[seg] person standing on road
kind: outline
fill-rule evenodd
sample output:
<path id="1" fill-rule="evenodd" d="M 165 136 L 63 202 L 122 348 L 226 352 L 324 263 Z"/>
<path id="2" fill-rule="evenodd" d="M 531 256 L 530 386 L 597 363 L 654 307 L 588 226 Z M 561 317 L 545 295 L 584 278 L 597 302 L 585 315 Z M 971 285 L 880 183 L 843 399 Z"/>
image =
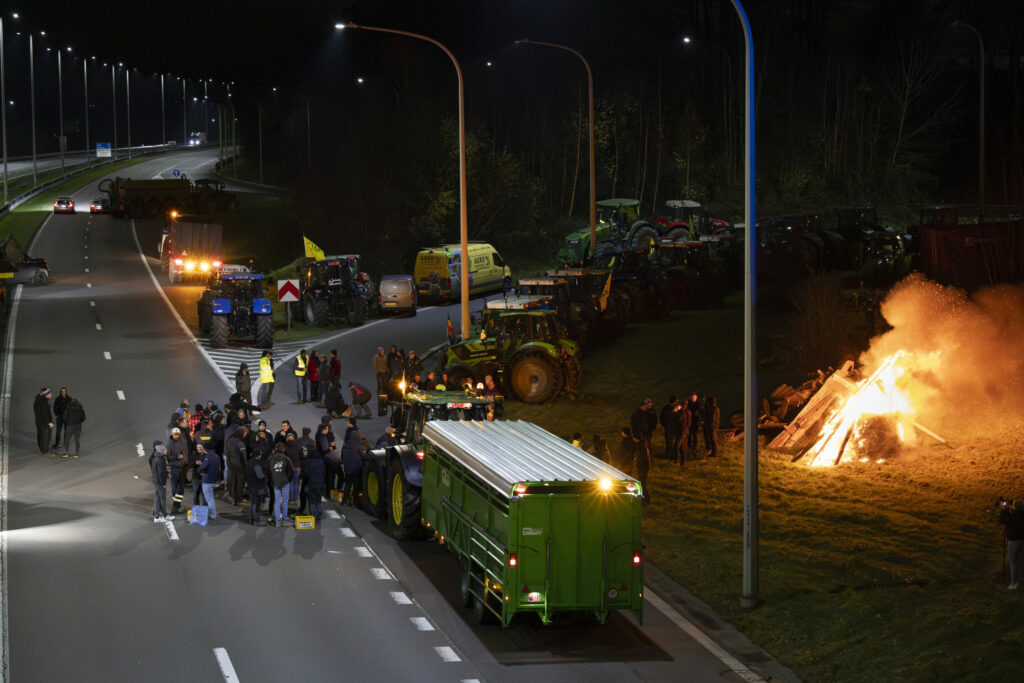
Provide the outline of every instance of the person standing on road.
<path id="1" fill-rule="evenodd" d="M 269 472 L 274 494 L 274 521 L 279 524 L 286 523 L 291 521 L 288 515 L 288 501 L 289 487 L 294 474 L 291 464 L 284 452 L 284 444 L 276 448 L 268 463 Z"/>
<path id="2" fill-rule="evenodd" d="M 330 354 L 331 382 L 340 389 L 341 385 L 341 362 L 336 349 L 331 349 Z"/>
<path id="3" fill-rule="evenodd" d="M 217 514 L 214 496 L 214 487 L 220 476 L 220 460 L 212 450 L 206 450 L 201 444 L 197 446 L 198 452 L 204 456 L 202 461 L 198 468 L 198 474 L 201 478 L 201 485 L 204 499 L 209 513 L 208 518 L 211 522 L 217 518 Z"/>
<path id="4" fill-rule="evenodd" d="M 309 379 L 308 375 L 309 359 L 306 353 L 305 349 L 301 349 L 298 355 L 296 355 L 293 361 L 293 370 L 296 380 L 297 399 L 300 404 L 304 404 L 309 399 Z"/>
<path id="5" fill-rule="evenodd" d="M 171 435 L 166 448 L 166 455 L 169 466 L 169 474 L 171 483 L 172 501 L 172 512 L 176 513 L 180 511 L 183 498 L 181 475 L 183 468 L 187 465 L 189 456 L 187 442 L 183 440 L 180 428 L 175 426 L 171 431 Z"/>
<path id="6" fill-rule="evenodd" d="M 154 489 L 153 522 L 173 521 L 174 517 L 168 514 L 166 508 L 166 485 L 168 477 L 168 469 L 165 457 L 167 450 L 163 443 L 158 440 L 153 442 L 153 450 L 149 458 Z"/>
<path id="7" fill-rule="evenodd" d="M 342 504 L 355 505 L 355 498 L 359 495 L 361 486 L 363 443 L 363 435 L 358 426 L 355 418 L 350 418 L 348 424 L 341 453 L 341 457 L 344 473 L 344 483 Z"/>
<path id="8" fill-rule="evenodd" d="M 41 456 L 56 455 L 51 450 L 50 442 L 53 425 L 53 417 L 49 401 L 52 396 L 50 388 L 43 387 L 34 399 L 34 414 L 37 436 L 37 444 Z"/>
<path id="9" fill-rule="evenodd" d="M 315 404 L 320 403 L 319 396 L 319 353 L 318 349 L 313 349 L 309 356 L 307 367 L 307 376 L 309 383 L 309 396 L 311 401 Z"/>
<path id="10" fill-rule="evenodd" d="M 704 396 L 704 403 L 702 421 L 705 450 L 705 457 L 717 457 L 717 436 L 720 420 L 720 411 L 717 405 L 717 399 L 713 396 L 709 394 Z"/>
<path id="11" fill-rule="evenodd" d="M 325 491 L 326 468 L 324 460 L 314 450 L 309 452 L 308 456 L 304 461 L 302 473 L 304 491 L 308 501 L 310 514 L 319 522 L 322 516 L 322 501 Z"/>
<path id="12" fill-rule="evenodd" d="M 297 437 L 297 435 L 289 420 L 282 420 L 281 424 L 281 428 L 274 436 L 273 443 L 275 446 L 279 443 L 286 443 L 288 439 L 289 435 L 293 437 Z"/>
<path id="13" fill-rule="evenodd" d="M 396 345 L 392 345 L 387 357 L 387 369 L 389 377 L 403 376 L 405 369 L 405 358 L 403 350 L 398 348 Z"/>
<path id="14" fill-rule="evenodd" d="M 351 380 L 347 385 L 351 391 L 353 409 L 353 413 L 352 417 L 361 417 L 372 418 L 372 413 L 368 405 L 371 395 L 368 389 L 364 386 Z M 354 414 L 358 411 L 359 415 Z"/>
<path id="15" fill-rule="evenodd" d="M 80 441 L 82 430 L 82 424 L 86 419 L 85 411 L 77 398 L 72 398 L 63 412 L 63 415 L 59 419 L 63 421 L 65 428 L 64 451 L 63 458 L 68 458 L 70 454 L 70 443 L 73 438 L 75 447 L 74 459 L 80 458 Z"/>
<path id="16" fill-rule="evenodd" d="M 235 382 L 236 392 L 240 394 L 248 402 L 252 400 L 252 382 L 247 363 L 242 362 L 235 374 Z"/>
<path id="17" fill-rule="evenodd" d="M 259 368 L 261 385 L 259 393 L 260 397 L 258 402 L 260 410 L 267 410 L 272 404 L 271 398 L 274 388 L 276 374 L 273 365 L 273 356 L 271 350 L 265 350 L 262 355 Z"/>
<path id="18" fill-rule="evenodd" d="M 245 478 L 250 494 L 250 524 L 255 525 L 260 524 L 260 510 L 266 488 L 266 476 L 265 463 L 261 453 L 255 452 L 252 457 L 247 460 L 245 467 Z"/>
<path id="19" fill-rule="evenodd" d="M 244 488 L 246 465 L 248 457 L 248 453 L 245 443 L 245 438 L 249 428 L 244 425 L 238 425 L 233 433 L 228 439 L 225 445 L 225 449 L 228 471 L 227 491 L 232 503 L 237 506 L 241 506 L 244 495 Z"/>
<path id="20" fill-rule="evenodd" d="M 329 359 L 327 354 L 321 354 L 319 360 L 318 368 L 319 386 L 319 393 L 317 397 L 320 405 L 317 407 L 323 407 L 325 403 L 328 388 L 333 384 L 332 379 L 332 371 Z"/>
<path id="21" fill-rule="evenodd" d="M 52 448 L 55 449 L 60 447 L 64 423 L 63 416 L 71 400 L 66 387 L 61 387 L 58 394 L 53 403 L 53 412 L 55 419 L 55 433 Z"/>
<path id="22" fill-rule="evenodd" d="M 692 393 L 686 407 L 690 414 L 690 424 L 686 442 L 689 449 L 696 450 L 700 428 L 702 420 L 702 406 L 698 397 L 697 393 Z"/>
<path id="23" fill-rule="evenodd" d="M 324 460 L 326 473 L 325 488 L 326 492 L 339 488 L 341 480 L 341 471 L 340 454 L 336 448 L 336 443 L 329 419 L 325 415 L 318 430 L 316 438 L 316 452 Z"/>
<path id="24" fill-rule="evenodd" d="M 385 357 L 385 352 L 383 347 L 378 347 L 377 353 L 372 360 L 373 368 L 377 382 L 378 394 L 383 394 L 387 392 L 387 388 L 389 381 L 389 366 L 390 354 Z"/>
<path id="25" fill-rule="evenodd" d="M 295 502 L 297 507 L 300 503 L 299 490 L 300 481 L 302 470 L 302 448 L 298 443 L 295 433 L 293 431 L 288 434 L 284 443 L 285 447 L 285 454 L 292 465 L 293 471 L 293 477 L 289 487 L 289 500 Z"/>

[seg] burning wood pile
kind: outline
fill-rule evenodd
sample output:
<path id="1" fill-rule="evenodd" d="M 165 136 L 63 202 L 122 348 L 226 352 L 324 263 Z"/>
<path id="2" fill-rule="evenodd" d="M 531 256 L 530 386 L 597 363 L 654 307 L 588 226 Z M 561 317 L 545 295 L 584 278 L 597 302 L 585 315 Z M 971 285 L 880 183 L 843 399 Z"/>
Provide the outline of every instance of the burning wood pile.
<path id="1" fill-rule="evenodd" d="M 883 462 L 885 455 L 896 452 L 905 444 L 916 443 L 918 432 L 945 444 L 945 440 L 918 422 L 910 388 L 910 370 L 915 367 L 937 363 L 937 357 L 921 357 L 898 350 L 889 356 L 865 379 L 857 380 L 852 360 L 828 378 L 785 430 L 769 443 L 769 448 L 801 448 L 792 461 L 805 459 L 810 466 L 834 466 L 841 462 L 854 460 Z"/>

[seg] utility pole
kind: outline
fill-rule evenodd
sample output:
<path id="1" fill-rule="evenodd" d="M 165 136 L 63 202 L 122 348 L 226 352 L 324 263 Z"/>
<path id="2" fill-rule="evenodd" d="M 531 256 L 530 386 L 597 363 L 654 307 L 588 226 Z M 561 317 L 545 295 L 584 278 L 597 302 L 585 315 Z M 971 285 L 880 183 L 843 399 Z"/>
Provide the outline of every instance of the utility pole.
<path id="1" fill-rule="evenodd" d="M 125 67 L 126 77 L 126 95 L 127 117 L 128 150 L 128 158 L 131 159 L 132 155 L 131 128 L 130 90 L 130 77 L 131 67 Z"/>
<path id="2" fill-rule="evenodd" d="M 58 48 L 57 53 L 58 75 L 59 109 L 59 138 L 60 160 L 61 175 L 63 176 L 65 171 L 65 151 L 66 145 L 64 135 L 62 84 L 62 69 L 61 54 L 62 50 Z"/>
<path id="3" fill-rule="evenodd" d="M 161 73 L 160 77 L 161 99 L 161 144 L 165 145 L 167 141 L 166 134 L 165 105 L 165 84 L 164 80 L 165 76 Z"/>
<path id="4" fill-rule="evenodd" d="M 34 55 L 33 34 L 29 33 L 29 53 L 30 75 L 30 102 L 32 125 L 32 152 L 33 174 L 33 188 L 38 184 L 37 177 L 37 159 L 36 136 L 35 103 L 34 70 Z"/>
<path id="5" fill-rule="evenodd" d="M 89 147 L 89 115 L 88 92 L 88 74 L 87 72 L 88 60 L 83 57 L 83 76 L 85 100 L 85 146 L 86 158 L 88 162 L 90 148 Z"/>
<path id="6" fill-rule="evenodd" d="M 116 109 L 116 81 L 115 64 L 111 63 L 112 100 L 113 132 L 113 155 L 112 159 L 116 161 L 117 155 L 117 132 Z"/>

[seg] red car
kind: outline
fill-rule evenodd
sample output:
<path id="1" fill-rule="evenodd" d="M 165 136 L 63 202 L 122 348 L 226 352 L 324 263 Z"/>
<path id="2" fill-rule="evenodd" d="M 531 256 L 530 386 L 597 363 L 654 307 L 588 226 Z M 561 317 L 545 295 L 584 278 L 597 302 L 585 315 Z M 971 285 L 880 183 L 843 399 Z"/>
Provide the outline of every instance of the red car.
<path id="1" fill-rule="evenodd" d="M 76 213 L 74 200 L 69 196 L 59 196 L 54 203 L 53 208 L 54 213 L 62 212 L 67 213 Z"/>
<path id="2" fill-rule="evenodd" d="M 104 197 L 97 197 L 90 204 L 90 214 L 99 213 L 110 213 L 110 202 L 108 198 Z"/>

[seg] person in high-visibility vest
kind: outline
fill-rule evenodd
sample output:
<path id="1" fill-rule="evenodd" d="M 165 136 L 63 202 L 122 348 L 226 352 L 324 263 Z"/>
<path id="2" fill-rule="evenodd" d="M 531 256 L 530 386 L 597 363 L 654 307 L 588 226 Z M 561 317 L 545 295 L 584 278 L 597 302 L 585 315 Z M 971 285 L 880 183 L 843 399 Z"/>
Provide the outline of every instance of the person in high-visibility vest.
<path id="1" fill-rule="evenodd" d="M 273 392 L 275 381 L 275 375 L 272 358 L 272 352 L 265 349 L 259 363 L 259 373 L 261 385 L 259 392 L 259 402 L 260 410 L 265 410 L 269 408 L 271 404 L 271 397 Z"/>
<path id="2" fill-rule="evenodd" d="M 304 404 L 309 399 L 309 381 L 308 372 L 309 358 L 306 353 L 305 349 L 301 349 L 298 355 L 294 357 L 293 365 L 293 369 L 296 381 L 297 398 L 300 404 Z"/>

